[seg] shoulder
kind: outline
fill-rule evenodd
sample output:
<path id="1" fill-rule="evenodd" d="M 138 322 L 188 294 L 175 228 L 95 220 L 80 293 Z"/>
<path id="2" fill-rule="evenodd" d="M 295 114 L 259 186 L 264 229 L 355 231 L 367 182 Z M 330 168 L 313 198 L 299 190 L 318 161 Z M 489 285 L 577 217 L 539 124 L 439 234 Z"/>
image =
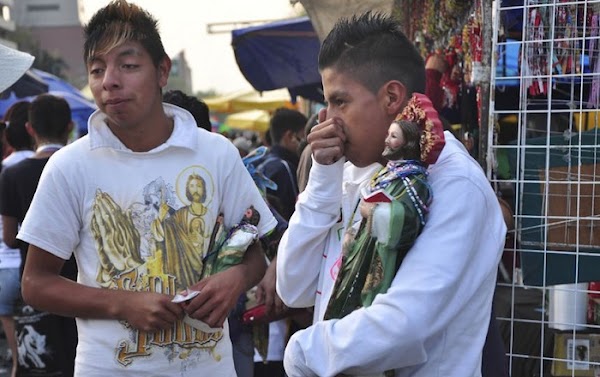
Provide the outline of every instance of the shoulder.
<path id="1" fill-rule="evenodd" d="M 436 163 L 430 166 L 428 170 L 430 180 L 436 180 L 443 178 L 460 178 L 479 182 L 482 178 L 487 182 L 481 166 L 476 160 L 471 157 L 460 141 L 449 133 L 445 133 L 445 145 Z"/>
<path id="2" fill-rule="evenodd" d="M 257 165 L 257 169 L 267 176 L 268 178 L 272 178 L 276 175 L 285 170 L 284 160 L 278 156 L 269 152 L 259 164 Z"/>
<path id="3" fill-rule="evenodd" d="M 14 177 L 19 175 L 23 172 L 30 170 L 33 165 L 35 165 L 36 160 L 27 158 L 14 164 L 3 168 L 0 176 L 5 177 Z"/>
<path id="4" fill-rule="evenodd" d="M 434 201 L 455 202 L 456 198 L 464 195 L 468 195 L 471 204 L 482 203 L 497 202 L 495 194 L 490 183 L 481 166 L 477 161 L 473 159 L 459 141 L 453 137 L 446 137 L 446 144 L 438 161 L 428 169 L 428 181 L 432 187 L 433 193 Z"/>
<path id="5" fill-rule="evenodd" d="M 53 153 L 49 161 L 51 161 L 53 165 L 73 165 L 89 159 L 87 157 L 91 155 L 92 151 L 90 144 L 90 140 L 88 134 L 70 143 L 57 151 Z"/>
<path id="6" fill-rule="evenodd" d="M 198 134 L 200 151 L 202 153 L 209 153 L 216 157 L 220 157 L 224 158 L 227 157 L 241 159 L 239 156 L 239 152 L 233 144 L 231 140 L 220 134 L 203 130 L 205 129 L 198 128 L 197 130 Z"/>

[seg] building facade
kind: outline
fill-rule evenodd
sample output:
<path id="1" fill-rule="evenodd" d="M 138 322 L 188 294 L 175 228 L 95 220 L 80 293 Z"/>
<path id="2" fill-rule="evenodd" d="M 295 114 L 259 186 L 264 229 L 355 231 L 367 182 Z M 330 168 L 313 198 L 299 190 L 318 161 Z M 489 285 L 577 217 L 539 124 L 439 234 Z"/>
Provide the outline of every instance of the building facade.
<path id="1" fill-rule="evenodd" d="M 172 58 L 172 65 L 166 90 L 180 90 L 185 93 L 189 95 L 193 95 L 192 90 L 192 83 L 191 70 L 185 57 L 184 50 Z"/>
<path id="2" fill-rule="evenodd" d="M 14 5 L 14 0 L 0 0 L 0 44 L 13 48 L 17 48 L 15 43 L 7 39 L 7 35 L 11 32 L 15 31 L 16 25 L 12 17 L 12 9 Z"/>
<path id="3" fill-rule="evenodd" d="M 39 42 L 39 46 L 53 56 L 61 58 L 67 65 L 65 72 L 69 82 L 78 87 L 83 87 L 87 81 L 86 69 L 83 59 L 83 29 L 80 17 L 82 10 L 79 0 L 20 0 L 14 1 L 13 10 L 13 17 L 17 26 L 30 32 L 33 38 Z"/>

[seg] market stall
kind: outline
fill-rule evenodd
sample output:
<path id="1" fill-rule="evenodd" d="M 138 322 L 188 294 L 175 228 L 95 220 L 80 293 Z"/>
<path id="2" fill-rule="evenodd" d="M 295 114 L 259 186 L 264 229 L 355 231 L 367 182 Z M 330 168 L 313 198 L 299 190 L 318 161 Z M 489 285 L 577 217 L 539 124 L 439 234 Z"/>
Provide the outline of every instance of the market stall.
<path id="1" fill-rule="evenodd" d="M 405 27 L 405 33 L 421 51 L 424 58 L 432 54 L 438 54 L 444 57 L 447 64 L 447 69 L 440 82 L 444 95 L 442 108 L 440 112 L 450 123 L 455 125 L 456 136 L 473 146 L 470 152 L 484 167 L 489 168 L 489 162 L 486 154 L 488 142 L 488 107 L 490 92 L 489 84 L 491 60 L 491 8 L 488 1 L 456 1 L 434 0 L 421 1 L 413 0 L 395 0 L 394 5 L 394 13 L 402 20 Z"/>
<path id="2" fill-rule="evenodd" d="M 260 92 L 252 90 L 243 90 L 230 93 L 217 97 L 207 98 L 203 99 L 208 106 L 211 112 L 222 113 L 232 113 L 249 110 L 263 110 L 272 111 L 280 107 L 294 108 L 296 106 L 292 101 L 289 93 L 285 88 Z"/>
<path id="3" fill-rule="evenodd" d="M 299 96 L 316 101 L 323 101 L 320 76 L 317 66 L 320 43 L 309 17 L 300 17 L 234 30 L 232 32 L 232 47 L 240 70 L 249 83 L 259 92 L 283 88 L 288 89 L 293 101 Z"/>
<path id="4" fill-rule="evenodd" d="M 507 339 L 507 351 L 513 376 L 549 375 L 558 376 L 595 376 L 600 369 L 599 349 L 595 345 L 600 336 L 597 282 L 600 278 L 600 193 L 599 178 L 600 135 L 597 116 L 600 103 L 600 73 L 598 40 L 600 25 L 600 4 L 596 1 L 505 0 L 497 3 L 493 40 L 498 59 L 491 61 L 497 67 L 492 71 L 491 84 L 497 96 L 490 101 L 490 118 L 498 131 L 495 138 L 490 139 L 489 151 L 497 159 L 490 176 L 492 185 L 503 188 L 514 211 L 515 231 L 506 249 L 512 254 L 509 280 L 499 285 L 512 295 L 511 312 L 505 311 L 500 319 Z M 525 289 L 541 293 L 535 304 L 538 314 L 535 318 L 524 314 L 520 307 Z M 529 341 L 524 348 L 525 339 L 517 331 L 527 332 Z"/>

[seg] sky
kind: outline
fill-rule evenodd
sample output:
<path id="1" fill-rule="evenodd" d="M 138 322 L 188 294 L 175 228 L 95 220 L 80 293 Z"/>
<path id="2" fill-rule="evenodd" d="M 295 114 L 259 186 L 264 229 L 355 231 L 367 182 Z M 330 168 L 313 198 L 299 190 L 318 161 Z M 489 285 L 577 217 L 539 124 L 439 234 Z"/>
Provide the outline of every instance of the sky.
<path id="1" fill-rule="evenodd" d="M 301 12 L 300 4 L 292 6 L 288 0 L 262 0 L 258 1 L 246 0 L 129 0 L 151 13 L 158 21 L 163 44 L 168 55 L 172 57 L 184 50 L 186 60 L 192 71 L 192 86 L 193 92 L 215 90 L 219 95 L 252 88 L 242 75 L 236 63 L 231 43 L 231 33 L 207 34 L 207 24 L 214 23 L 285 19 L 298 16 Z M 109 0 L 79 0 L 83 10 L 81 21 L 85 24 L 98 9 L 109 3 Z"/>

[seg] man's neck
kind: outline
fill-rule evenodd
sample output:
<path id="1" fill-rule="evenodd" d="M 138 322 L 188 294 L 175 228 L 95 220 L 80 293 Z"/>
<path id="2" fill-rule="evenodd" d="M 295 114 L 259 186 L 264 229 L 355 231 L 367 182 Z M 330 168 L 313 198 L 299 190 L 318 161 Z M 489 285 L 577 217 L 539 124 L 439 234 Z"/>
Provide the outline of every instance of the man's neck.
<path id="1" fill-rule="evenodd" d="M 64 138 L 36 138 L 35 140 L 38 147 L 43 145 L 54 144 L 66 145 L 68 139 Z"/>
<path id="2" fill-rule="evenodd" d="M 133 128 L 120 127 L 107 120 L 108 127 L 110 128 L 113 133 L 126 147 L 135 152 L 147 152 L 159 146 L 167 141 L 170 137 L 174 129 L 174 119 L 168 117 L 163 112 L 163 117 L 158 121 L 149 122 L 146 126 Z"/>
<path id="3" fill-rule="evenodd" d="M 36 149 L 33 158 L 40 159 L 48 158 L 49 157 L 63 146 L 66 144 L 66 140 L 50 139 L 45 139 L 37 138 L 36 141 Z"/>

